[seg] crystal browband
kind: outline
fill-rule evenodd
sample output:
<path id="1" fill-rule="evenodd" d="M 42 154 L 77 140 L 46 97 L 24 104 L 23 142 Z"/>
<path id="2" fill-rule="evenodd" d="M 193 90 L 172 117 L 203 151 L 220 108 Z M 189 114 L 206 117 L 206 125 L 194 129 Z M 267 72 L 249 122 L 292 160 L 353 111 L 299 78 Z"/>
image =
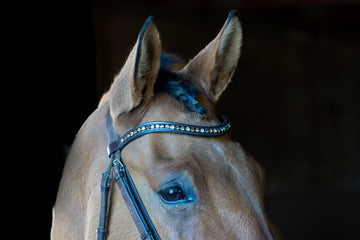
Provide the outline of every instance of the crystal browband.
<path id="1" fill-rule="evenodd" d="M 120 139 L 109 144 L 108 149 L 108 156 L 119 150 L 121 151 L 124 147 L 132 141 L 146 134 L 151 133 L 155 133 L 157 132 L 182 134 L 194 136 L 205 137 L 213 137 L 222 136 L 226 134 L 230 128 L 230 122 L 226 116 L 222 115 L 218 117 L 222 124 L 215 126 L 201 126 L 191 125 L 173 122 L 158 121 L 156 122 L 149 122 L 141 124 L 130 130 L 119 138 Z"/>

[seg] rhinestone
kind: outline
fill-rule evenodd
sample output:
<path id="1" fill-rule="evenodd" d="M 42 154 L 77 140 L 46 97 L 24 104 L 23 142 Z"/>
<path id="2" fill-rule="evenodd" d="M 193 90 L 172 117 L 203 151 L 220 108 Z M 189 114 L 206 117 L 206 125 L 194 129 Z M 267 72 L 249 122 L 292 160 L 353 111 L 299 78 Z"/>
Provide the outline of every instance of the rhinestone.
<path id="1" fill-rule="evenodd" d="M 202 133 L 206 132 L 205 131 L 205 129 L 201 128 L 200 131 Z"/>
<path id="2" fill-rule="evenodd" d="M 211 129 L 208 131 L 211 133 L 214 131 Z"/>
<path id="3" fill-rule="evenodd" d="M 154 129 L 155 126 L 153 125 L 151 125 L 151 129 Z"/>
<path id="4" fill-rule="evenodd" d="M 200 131 L 199 128 L 196 128 L 195 131 L 198 132 Z"/>
<path id="5" fill-rule="evenodd" d="M 162 124 L 161 123 L 160 128 L 164 128 L 164 125 Z"/>
<path id="6" fill-rule="evenodd" d="M 170 125 L 170 129 L 175 129 L 175 126 L 174 125 Z"/>
<path id="7" fill-rule="evenodd" d="M 169 125 L 167 124 L 166 123 L 165 128 L 169 128 Z"/>
<path id="8" fill-rule="evenodd" d="M 186 127 L 182 126 L 179 128 L 183 131 L 186 129 L 184 128 Z"/>
<path id="9" fill-rule="evenodd" d="M 135 134 L 132 132 L 130 132 L 130 136 L 133 136 Z"/>
<path id="10" fill-rule="evenodd" d="M 141 129 L 143 131 L 146 129 L 144 125 Z"/>
<path id="11" fill-rule="evenodd" d="M 190 127 L 186 127 L 186 131 L 190 131 Z"/>
<path id="12" fill-rule="evenodd" d="M 124 138 L 121 138 L 120 142 L 121 141 L 122 144 L 125 140 Z"/>
<path id="13" fill-rule="evenodd" d="M 155 127 L 158 128 L 160 127 L 159 124 L 156 124 Z"/>
<path id="14" fill-rule="evenodd" d="M 217 133 L 217 129 L 213 129 L 213 132 L 216 133 Z"/>
<path id="15" fill-rule="evenodd" d="M 141 128 L 139 128 L 138 127 L 137 132 L 141 132 Z"/>

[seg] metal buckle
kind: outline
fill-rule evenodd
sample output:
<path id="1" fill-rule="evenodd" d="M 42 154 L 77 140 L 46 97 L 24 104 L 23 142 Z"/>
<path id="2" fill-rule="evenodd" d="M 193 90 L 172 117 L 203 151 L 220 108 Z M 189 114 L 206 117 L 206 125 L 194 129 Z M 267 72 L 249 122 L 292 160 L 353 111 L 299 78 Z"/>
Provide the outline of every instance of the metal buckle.
<path id="1" fill-rule="evenodd" d="M 116 181 L 120 178 L 121 178 L 125 176 L 125 169 L 124 165 L 121 161 L 120 159 L 116 159 L 114 160 L 113 160 L 114 172 L 113 171 L 114 180 Z"/>

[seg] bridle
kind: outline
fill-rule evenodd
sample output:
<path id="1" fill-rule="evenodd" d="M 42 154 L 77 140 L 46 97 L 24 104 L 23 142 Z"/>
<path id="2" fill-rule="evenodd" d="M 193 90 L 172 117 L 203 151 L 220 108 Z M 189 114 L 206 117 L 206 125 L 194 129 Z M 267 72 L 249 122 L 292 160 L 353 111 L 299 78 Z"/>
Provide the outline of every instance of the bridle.
<path id="1" fill-rule="evenodd" d="M 109 201 L 109 194 L 111 182 L 111 174 L 117 185 L 128 208 L 142 240 L 148 239 L 153 240 L 161 240 L 145 208 L 122 158 L 121 157 L 121 152 L 129 143 L 142 136 L 151 133 L 170 133 L 187 135 L 201 137 L 217 137 L 225 135 L 230 128 L 230 123 L 227 117 L 223 116 L 218 117 L 222 124 L 215 126 L 199 126 L 173 122 L 160 121 L 143 123 L 130 130 L 120 137 L 114 128 L 112 118 L 110 114 L 110 109 L 108 109 L 106 124 L 108 147 L 107 146 L 108 155 L 111 160 L 108 168 L 102 175 L 100 188 L 101 192 L 99 224 L 97 230 L 97 240 L 105 240 L 107 233 L 107 225 Z"/>
<path id="2" fill-rule="evenodd" d="M 97 240 L 105 240 L 107 233 L 107 221 L 109 201 L 109 194 L 111 182 L 111 172 L 116 183 L 128 208 L 142 240 L 148 239 L 153 240 L 161 240 L 145 208 L 139 195 L 123 160 L 121 156 L 121 152 L 129 143 L 142 136 L 151 133 L 171 133 L 202 137 L 217 137 L 225 135 L 228 131 L 230 127 L 230 123 L 227 117 L 223 116 L 218 117 L 222 124 L 215 126 L 197 126 L 174 122 L 159 121 L 155 122 L 149 122 L 141 124 L 130 130 L 120 137 L 114 128 L 112 118 L 110 114 L 110 109 L 108 109 L 106 124 L 108 147 L 107 146 L 108 155 L 111 160 L 108 168 L 102 175 L 100 188 L 101 192 L 99 224 L 97 230 Z"/>

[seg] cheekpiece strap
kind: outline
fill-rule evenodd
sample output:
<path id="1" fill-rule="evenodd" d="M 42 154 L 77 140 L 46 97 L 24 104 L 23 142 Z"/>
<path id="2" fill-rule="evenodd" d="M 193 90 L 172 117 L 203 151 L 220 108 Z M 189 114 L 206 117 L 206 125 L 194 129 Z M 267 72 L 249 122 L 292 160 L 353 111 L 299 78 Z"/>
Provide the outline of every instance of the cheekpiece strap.
<path id="1" fill-rule="evenodd" d="M 134 140 L 144 135 L 151 133 L 171 133 L 202 137 L 216 137 L 226 135 L 231 126 L 230 122 L 226 116 L 220 114 L 219 119 L 222 124 L 215 126 L 201 126 L 191 125 L 180 123 L 175 122 L 159 121 L 149 122 L 141 124 L 130 130 L 119 138 L 115 138 L 114 141 L 109 141 L 108 149 L 108 155 L 110 156 L 114 153 L 123 149 L 127 145 Z M 108 117 L 112 118 L 108 112 Z"/>

